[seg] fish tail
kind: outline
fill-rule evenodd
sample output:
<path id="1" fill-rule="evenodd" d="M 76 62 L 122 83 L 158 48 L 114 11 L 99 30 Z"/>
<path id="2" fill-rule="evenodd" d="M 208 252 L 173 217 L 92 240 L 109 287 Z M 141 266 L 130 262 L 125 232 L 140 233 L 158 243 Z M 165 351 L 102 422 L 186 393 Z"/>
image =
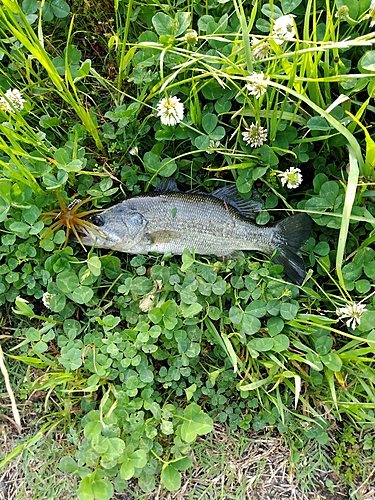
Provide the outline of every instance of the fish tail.
<path id="1" fill-rule="evenodd" d="M 283 265 L 286 274 L 296 285 L 301 285 L 306 274 L 304 261 L 299 249 L 305 244 L 311 233 L 313 223 L 309 215 L 305 213 L 300 213 L 286 218 L 276 224 L 275 229 L 275 236 L 274 238 L 275 248 L 279 250 L 279 254 L 275 257 L 274 262 Z"/>

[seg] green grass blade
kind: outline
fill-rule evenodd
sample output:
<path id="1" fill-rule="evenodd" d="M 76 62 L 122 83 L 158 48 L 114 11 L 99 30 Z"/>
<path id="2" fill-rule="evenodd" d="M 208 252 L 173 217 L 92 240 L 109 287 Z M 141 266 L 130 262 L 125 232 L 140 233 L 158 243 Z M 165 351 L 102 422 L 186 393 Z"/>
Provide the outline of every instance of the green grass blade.
<path id="1" fill-rule="evenodd" d="M 342 272 L 342 267 L 348 233 L 351 213 L 354 203 L 357 188 L 359 173 L 358 162 L 354 155 L 351 147 L 349 147 L 349 173 L 342 219 L 340 229 L 336 259 L 336 270 L 340 284 L 344 291 L 346 291 L 345 283 Z"/>

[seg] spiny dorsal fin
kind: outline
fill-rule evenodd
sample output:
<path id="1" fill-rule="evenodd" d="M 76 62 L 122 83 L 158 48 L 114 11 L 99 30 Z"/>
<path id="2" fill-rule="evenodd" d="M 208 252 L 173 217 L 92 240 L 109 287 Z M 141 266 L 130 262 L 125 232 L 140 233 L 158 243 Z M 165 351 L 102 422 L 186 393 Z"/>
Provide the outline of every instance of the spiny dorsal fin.
<path id="1" fill-rule="evenodd" d="M 211 193 L 210 195 L 225 201 L 232 206 L 242 215 L 246 217 L 253 218 L 257 217 L 257 212 L 262 210 L 263 206 L 258 193 L 254 189 L 253 191 L 252 198 L 247 200 L 243 199 L 238 192 L 236 186 L 233 184 L 218 189 Z"/>
<path id="2" fill-rule="evenodd" d="M 158 185 L 155 190 L 157 192 L 179 192 L 175 178 L 171 177 L 173 178 L 163 178 Z"/>

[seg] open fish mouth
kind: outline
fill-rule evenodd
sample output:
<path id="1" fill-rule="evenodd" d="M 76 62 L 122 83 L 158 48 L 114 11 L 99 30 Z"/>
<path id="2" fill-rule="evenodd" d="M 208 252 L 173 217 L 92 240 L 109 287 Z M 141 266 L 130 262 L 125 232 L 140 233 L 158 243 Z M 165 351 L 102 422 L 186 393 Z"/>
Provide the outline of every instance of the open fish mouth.
<path id="1" fill-rule="evenodd" d="M 101 239 L 106 240 L 108 236 L 104 232 L 99 229 L 102 225 L 102 219 L 100 219 L 100 214 L 96 214 L 88 217 L 85 220 L 87 224 L 79 226 L 79 231 L 78 233 L 83 243 L 89 246 L 95 246 L 96 241 Z"/>

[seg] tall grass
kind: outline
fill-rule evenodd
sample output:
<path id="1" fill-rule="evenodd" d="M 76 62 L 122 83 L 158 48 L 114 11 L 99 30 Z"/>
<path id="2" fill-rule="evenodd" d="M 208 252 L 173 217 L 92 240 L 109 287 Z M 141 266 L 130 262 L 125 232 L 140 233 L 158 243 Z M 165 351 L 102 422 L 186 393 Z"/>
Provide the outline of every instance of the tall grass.
<path id="1" fill-rule="evenodd" d="M 54 92 L 73 109 L 87 130 L 92 136 L 99 151 L 103 151 L 103 147 L 98 130 L 98 125 L 95 121 L 91 112 L 86 108 L 78 94 L 77 88 L 70 71 L 69 65 L 67 59 L 65 66 L 65 78 L 63 79 L 58 72 L 44 46 L 43 34 L 41 29 L 38 30 L 38 36 L 34 31 L 19 5 L 11 0 L 2 0 L 3 7 L 0 12 L 0 26 L 3 40 L 12 46 L 13 49 L 29 69 L 35 80 L 38 84 L 43 86 L 47 83 Z M 39 72 L 35 72 L 32 65 L 26 63 L 31 58 L 36 60 L 46 72 L 47 80 L 45 80 Z M 67 46 L 69 44 L 74 18 L 72 21 L 67 39 Z M 27 52 L 18 48 L 18 42 Z"/>

